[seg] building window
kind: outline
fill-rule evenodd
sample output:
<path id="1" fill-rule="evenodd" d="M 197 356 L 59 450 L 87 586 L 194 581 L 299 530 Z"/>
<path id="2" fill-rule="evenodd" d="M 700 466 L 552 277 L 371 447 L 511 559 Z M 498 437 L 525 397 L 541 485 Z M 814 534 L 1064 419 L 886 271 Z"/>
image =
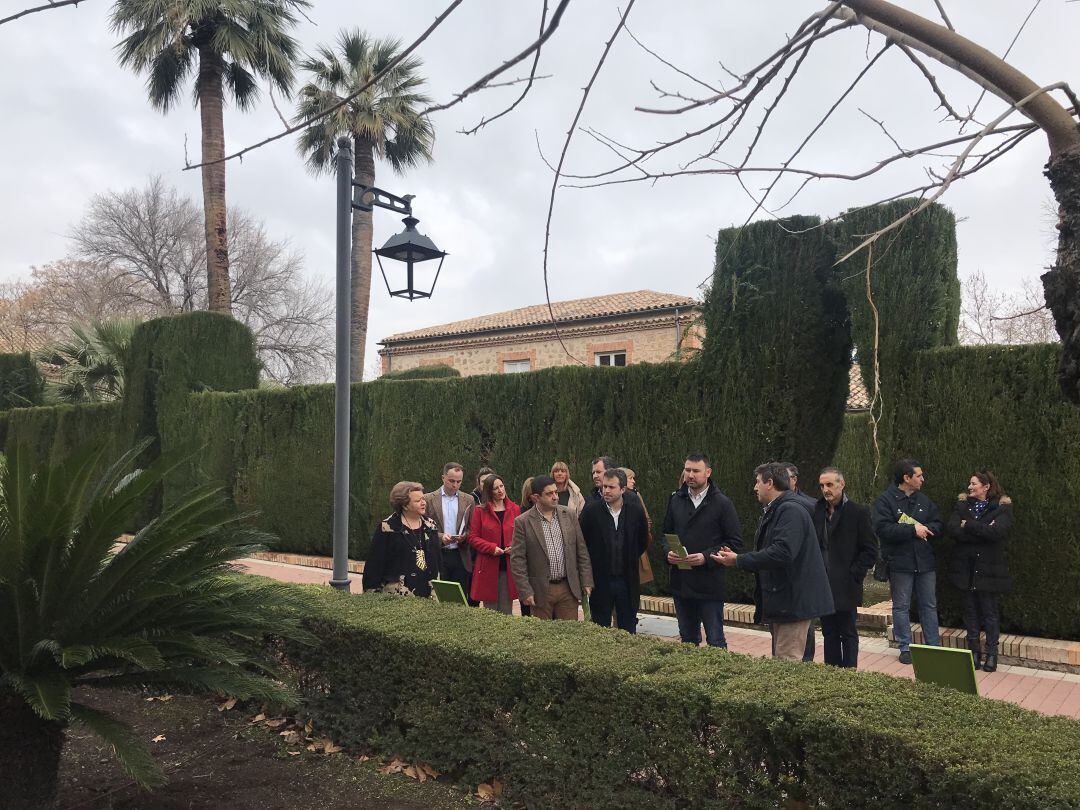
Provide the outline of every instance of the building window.
<path id="1" fill-rule="evenodd" d="M 529 359 L 525 359 L 521 360 L 509 360 L 503 362 L 503 373 L 519 373 L 531 371 L 531 363 Z"/>
<path id="2" fill-rule="evenodd" d="M 613 352 L 604 352 L 595 354 L 595 365 L 600 366 L 618 366 L 622 367 L 627 365 L 627 355 L 625 351 L 617 351 Z"/>

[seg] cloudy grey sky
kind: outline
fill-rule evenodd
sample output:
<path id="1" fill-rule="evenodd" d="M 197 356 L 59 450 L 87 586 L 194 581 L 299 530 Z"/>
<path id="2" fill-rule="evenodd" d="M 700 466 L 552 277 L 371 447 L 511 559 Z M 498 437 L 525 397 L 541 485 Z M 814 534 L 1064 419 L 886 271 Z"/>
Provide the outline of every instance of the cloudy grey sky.
<path id="1" fill-rule="evenodd" d="M 166 117 L 148 106 L 142 79 L 117 67 L 106 0 L 87 0 L 77 7 L 44 12 L 0 27 L 4 82 L 0 86 L 0 280 L 26 277 L 31 266 L 61 258 L 70 249 L 65 235 L 95 193 L 141 185 L 154 173 L 201 200 L 199 173 L 183 170 L 185 137 L 193 160 L 198 158 L 198 111 L 185 103 Z M 515 98 L 519 88 L 488 90 L 433 118 L 438 133 L 434 164 L 395 178 L 385 166 L 376 182 L 396 194 L 413 193 L 421 228 L 449 253 L 433 300 L 413 303 L 387 299 L 384 288 L 373 286 L 368 367 L 375 368 L 375 340 L 390 333 L 543 301 L 541 254 L 550 176 L 539 151 L 555 162 L 584 86 L 618 18 L 622 0 L 576 0 L 541 58 L 540 74 L 550 74 L 513 113 L 472 136 L 457 134 Z M 733 178 L 707 177 L 589 189 L 561 188 L 554 217 L 550 271 L 555 300 L 642 288 L 695 295 L 711 271 L 715 230 L 744 220 L 754 205 Z M 1035 135 L 989 169 L 955 186 L 943 200 L 959 218 L 960 274 L 981 270 L 996 287 L 1014 289 L 1049 262 L 1048 187 L 1041 175 L 1046 143 Z M 707 82 L 731 82 L 718 63 L 739 72 L 778 46 L 803 18 L 826 5 L 819 0 L 779 0 L 754 3 L 714 0 L 637 0 L 628 27 L 646 46 Z M 846 172 L 864 168 L 896 150 L 860 109 L 882 121 L 905 148 L 954 136 L 956 124 L 941 124 L 934 96 L 911 64 L 893 49 L 878 62 L 839 113 L 815 137 L 795 165 Z M 305 254 L 307 273 L 332 284 L 334 255 L 333 180 L 306 174 L 292 139 L 285 139 L 228 165 L 228 201 L 265 220 L 275 238 L 287 238 Z M 421 48 L 431 96 L 443 101 L 530 42 L 538 28 L 540 3 L 469 0 Z M 660 102 L 650 82 L 689 94 L 698 89 L 624 37 L 616 43 L 581 121 L 622 143 L 646 146 L 707 123 L 713 110 L 691 117 L 643 115 L 632 108 Z M 824 41 L 811 55 L 758 150 L 761 166 L 782 161 L 867 62 L 867 37 L 861 28 Z M 446 3 L 319 0 L 294 32 L 308 50 L 351 26 L 411 41 L 442 9 Z M 1041 85 L 1076 77 L 1080 54 L 1073 42 L 1080 4 L 1042 0 L 1009 59 Z M 862 183 L 812 183 L 784 213 L 831 215 L 923 182 L 925 165 L 941 169 L 946 159 L 902 165 Z M 1001 54 L 1035 0 L 944 0 L 958 31 Z M 230 152 L 281 129 L 266 96 L 254 113 L 226 112 L 226 143 Z M 567 171 L 590 174 L 611 165 L 613 154 L 580 135 L 570 148 Z M 940 66 L 932 66 L 955 105 L 966 111 L 979 90 Z M 391 212 L 376 211 L 375 242 L 381 243 L 401 226 Z M 654 161 L 653 169 L 673 168 L 707 148 L 705 144 Z M 977 116 L 985 121 L 1003 110 L 1003 103 L 988 96 Z M 931 16 L 933 0 L 903 0 L 903 5 Z M 741 160 L 746 140 L 727 147 L 721 158 Z M 3 11 L 29 6 L 29 0 L 3 0 Z M 870 54 L 882 44 L 871 36 Z"/>

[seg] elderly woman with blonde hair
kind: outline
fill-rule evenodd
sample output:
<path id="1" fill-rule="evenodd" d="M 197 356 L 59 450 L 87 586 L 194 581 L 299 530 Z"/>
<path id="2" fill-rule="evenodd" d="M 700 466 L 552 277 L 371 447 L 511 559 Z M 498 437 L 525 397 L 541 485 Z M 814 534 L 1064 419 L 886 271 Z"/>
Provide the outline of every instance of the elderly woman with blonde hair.
<path id="1" fill-rule="evenodd" d="M 574 516 L 578 517 L 585 504 L 585 500 L 578 485 L 570 479 L 569 470 L 566 462 L 556 460 L 552 466 L 550 472 L 551 476 L 555 481 L 560 505 L 566 506 Z"/>
<path id="2" fill-rule="evenodd" d="M 431 592 L 430 580 L 438 578 L 440 543 L 437 524 L 425 515 L 426 509 L 423 486 L 418 482 L 403 481 L 395 484 L 390 493 L 390 503 L 394 511 L 379 524 L 374 533 L 364 567 L 363 588 L 365 592 L 380 592 L 408 596 L 428 597 Z"/>

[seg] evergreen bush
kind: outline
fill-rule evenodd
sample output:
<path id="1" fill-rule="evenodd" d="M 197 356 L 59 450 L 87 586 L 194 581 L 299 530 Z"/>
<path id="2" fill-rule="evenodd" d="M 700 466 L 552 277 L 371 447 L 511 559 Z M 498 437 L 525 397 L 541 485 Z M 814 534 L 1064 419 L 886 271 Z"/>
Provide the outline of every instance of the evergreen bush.
<path id="1" fill-rule="evenodd" d="M 1042 715 L 1005 703 L 874 673 L 801 665 L 688 647 L 573 622 L 548 622 L 383 595 L 349 596 L 307 586 L 311 614 L 306 625 L 320 641 L 313 646 L 287 645 L 287 658 L 303 685 L 305 713 L 336 742 L 427 764 L 467 785 L 502 779 L 506 804 L 534 808 L 841 807 L 1061 808 L 1078 807 L 1080 722 Z"/>
<path id="2" fill-rule="evenodd" d="M 0 354 L 0 412 L 13 408 L 23 408 L 42 404 L 44 400 L 44 381 L 36 364 L 29 353 L 18 353 L 14 354 Z"/>
<path id="3" fill-rule="evenodd" d="M 461 377 L 460 371 L 446 364 L 432 364 L 399 371 L 384 372 L 378 379 L 385 380 L 431 379 L 453 377 Z"/>

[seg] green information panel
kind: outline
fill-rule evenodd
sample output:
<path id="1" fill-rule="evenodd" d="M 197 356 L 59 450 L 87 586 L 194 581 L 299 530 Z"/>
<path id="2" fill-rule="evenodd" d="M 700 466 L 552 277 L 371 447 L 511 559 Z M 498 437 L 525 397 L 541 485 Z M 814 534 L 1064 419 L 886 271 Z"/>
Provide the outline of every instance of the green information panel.
<path id="1" fill-rule="evenodd" d="M 930 682 L 971 694 L 978 695 L 973 658 L 970 650 L 963 650 L 916 644 L 911 644 L 910 649 L 915 676 L 917 680 Z"/>

